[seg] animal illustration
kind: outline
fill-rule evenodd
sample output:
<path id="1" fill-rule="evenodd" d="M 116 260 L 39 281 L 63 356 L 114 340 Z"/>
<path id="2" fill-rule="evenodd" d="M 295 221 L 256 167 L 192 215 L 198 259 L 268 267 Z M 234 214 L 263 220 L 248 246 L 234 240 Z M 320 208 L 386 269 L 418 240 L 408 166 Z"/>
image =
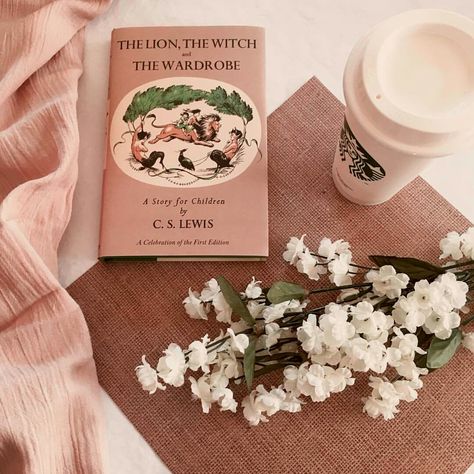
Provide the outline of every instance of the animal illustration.
<path id="1" fill-rule="evenodd" d="M 188 158 L 184 156 L 184 152 L 188 149 L 182 149 L 181 151 L 180 149 L 178 160 L 181 166 L 186 169 L 194 171 L 195 169 L 194 165 L 191 159 Z"/>
<path id="2" fill-rule="evenodd" d="M 161 140 L 167 142 L 177 138 L 184 141 L 200 145 L 211 147 L 215 145 L 211 142 L 219 142 L 217 135 L 221 126 L 221 117 L 217 114 L 212 113 L 203 116 L 193 124 L 193 130 L 189 131 L 179 127 L 175 124 L 171 123 L 162 125 L 155 125 L 156 116 L 152 113 L 146 117 L 153 118 L 152 126 L 156 128 L 160 128 L 162 129 L 158 135 L 153 139 L 149 141 L 150 144 L 154 144 Z"/>
<path id="3" fill-rule="evenodd" d="M 152 151 L 149 157 L 143 157 L 141 161 L 142 166 L 138 170 L 142 170 L 146 168 L 155 169 L 154 167 L 155 163 L 159 160 L 159 164 L 163 167 L 165 167 L 163 162 L 165 154 L 161 151 Z"/>
<path id="4" fill-rule="evenodd" d="M 222 168 L 231 167 L 234 166 L 230 164 L 230 158 L 229 158 L 225 155 L 223 151 L 219 150 L 214 150 L 210 153 L 209 158 L 217 164 L 217 170 L 221 169 Z"/>

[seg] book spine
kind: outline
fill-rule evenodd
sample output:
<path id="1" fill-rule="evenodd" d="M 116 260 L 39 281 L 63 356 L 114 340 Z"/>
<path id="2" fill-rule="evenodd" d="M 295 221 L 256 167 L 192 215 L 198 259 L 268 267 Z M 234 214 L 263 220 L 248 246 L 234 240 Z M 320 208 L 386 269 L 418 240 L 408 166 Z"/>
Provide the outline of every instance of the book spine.
<path id="1" fill-rule="evenodd" d="M 101 251 L 103 234 L 104 218 L 103 220 L 104 206 L 104 200 L 106 199 L 107 181 L 106 175 L 107 171 L 108 151 L 110 135 L 111 118 L 110 101 L 110 94 L 112 81 L 113 57 L 112 53 L 115 33 L 115 30 L 112 30 L 109 54 L 109 71 L 107 95 L 105 126 L 105 132 L 104 136 L 105 140 L 102 173 L 102 191 L 100 225 L 100 231 L 98 249 L 98 255 L 100 259 L 102 256 Z"/>

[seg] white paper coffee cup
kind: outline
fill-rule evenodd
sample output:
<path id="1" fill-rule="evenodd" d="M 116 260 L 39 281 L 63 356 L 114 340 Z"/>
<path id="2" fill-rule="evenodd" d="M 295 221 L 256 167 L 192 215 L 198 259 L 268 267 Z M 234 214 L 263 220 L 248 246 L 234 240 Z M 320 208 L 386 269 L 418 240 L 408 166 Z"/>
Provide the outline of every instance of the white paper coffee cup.
<path id="1" fill-rule="evenodd" d="M 357 43 L 349 57 L 344 74 L 345 118 L 333 165 L 333 178 L 338 191 L 351 201 L 366 205 L 380 204 L 390 198 L 413 179 L 436 158 L 449 156 L 474 148 L 474 22 L 470 19 L 448 11 L 429 9 L 404 12 L 381 23 Z"/>

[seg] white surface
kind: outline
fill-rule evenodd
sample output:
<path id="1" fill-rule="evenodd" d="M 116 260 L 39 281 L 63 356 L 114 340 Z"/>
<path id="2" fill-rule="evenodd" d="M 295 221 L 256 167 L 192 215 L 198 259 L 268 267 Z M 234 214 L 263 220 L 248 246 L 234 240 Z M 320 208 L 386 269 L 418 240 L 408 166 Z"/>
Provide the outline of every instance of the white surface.
<path id="1" fill-rule="evenodd" d="M 209 1 L 191 2 L 183 0 L 115 0 L 109 11 L 89 25 L 86 32 L 85 69 L 80 85 L 78 110 L 81 141 L 79 168 L 80 172 L 71 221 L 60 248 L 60 278 L 65 285 L 70 284 L 96 262 L 99 223 L 105 124 L 108 65 L 108 43 L 112 28 L 123 26 L 170 25 L 252 24 L 265 26 L 267 30 L 267 96 L 268 112 L 272 111 L 286 99 L 312 75 L 316 75 L 338 98 L 342 99 L 342 73 L 347 56 L 354 42 L 377 22 L 393 14 L 412 8 L 444 8 L 454 10 L 474 18 L 474 2 L 470 0 L 399 0 L 395 2 L 375 0 L 341 0 L 332 2 L 321 0 L 271 0 Z M 111 464 L 111 472 L 115 474 L 158 474 L 167 471 L 133 427 L 105 394 L 104 403 L 107 417 Z M 470 220 L 474 221 L 474 158 L 472 154 L 453 161 L 447 160 L 437 162 L 423 176 L 429 182 Z"/>

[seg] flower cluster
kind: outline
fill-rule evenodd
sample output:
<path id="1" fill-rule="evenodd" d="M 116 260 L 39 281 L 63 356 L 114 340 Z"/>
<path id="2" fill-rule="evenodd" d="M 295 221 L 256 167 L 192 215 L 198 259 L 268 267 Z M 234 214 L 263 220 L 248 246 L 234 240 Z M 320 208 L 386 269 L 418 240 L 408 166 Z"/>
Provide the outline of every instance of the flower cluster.
<path id="1" fill-rule="evenodd" d="M 468 294 L 474 287 L 474 227 L 461 234 L 452 232 L 440 242 L 443 258 L 449 257 L 456 261 L 441 267 L 411 258 L 371 256 L 374 267 L 355 264 L 348 242 L 323 238 L 317 252 L 312 252 L 304 243 L 304 237 L 292 237 L 282 257 L 312 280 L 317 280 L 326 273 L 334 287 L 306 289 L 294 283 L 277 282 L 268 290 L 262 289 L 261 282 L 253 278 L 240 294 L 222 277 L 210 279 L 199 293 L 191 289 L 183 302 L 186 313 L 193 319 L 207 319 L 212 315 L 227 326 L 214 340 L 207 335 L 183 349 L 173 342 L 169 345 L 153 368 L 143 355 L 142 364 L 136 368 L 136 375 L 143 389 L 152 394 L 169 386 L 181 387 L 188 378 L 193 398 L 200 401 L 203 412 L 208 413 L 214 404 L 222 411 L 237 411 L 238 406 L 233 387 L 245 379 L 250 390 L 255 378 L 272 371 L 281 371 L 282 379 L 280 385 L 267 388 L 260 383 L 240 401 L 244 416 L 251 425 L 257 425 L 280 411 L 299 412 L 307 401 L 321 402 L 355 384 L 357 373 L 368 373 L 370 393 L 363 400 L 363 411 L 372 417 L 392 418 L 399 410 L 400 402 L 414 402 L 423 384 L 421 377 L 447 363 L 461 345 L 474 353 L 474 333 L 465 332 L 459 327 L 473 321 L 472 317 L 462 320 L 461 315 L 467 312 Z M 335 294 L 332 302 L 322 305 L 315 304 L 322 293 Z"/>
<path id="2" fill-rule="evenodd" d="M 393 316 L 395 320 L 402 328 L 406 328 L 410 332 L 414 334 L 421 325 L 427 334 L 434 334 L 441 339 L 446 339 L 450 337 L 453 329 L 458 327 L 461 321 L 459 315 L 456 311 L 462 309 L 466 303 L 466 295 L 469 288 L 466 282 L 456 280 L 454 273 L 446 273 L 441 275 L 434 281 L 430 283 L 426 280 L 421 280 L 415 283 L 414 290 L 406 295 L 400 297 L 394 307 Z"/>
<path id="3" fill-rule="evenodd" d="M 440 248 L 442 252 L 440 259 L 451 258 L 456 262 L 464 257 L 471 260 L 474 260 L 474 227 L 470 227 L 466 232 L 460 234 L 454 231 L 448 233 L 447 236 L 440 241 Z"/>
<path id="4" fill-rule="evenodd" d="M 333 242 L 328 238 L 323 238 L 316 253 L 310 251 L 304 243 L 305 234 L 300 238 L 292 237 L 287 245 L 287 249 L 283 254 L 284 260 L 295 266 L 299 272 L 307 275 L 310 280 L 319 280 L 320 276 L 329 273 L 329 280 L 337 286 L 344 286 L 352 283 L 351 275 L 355 274 L 355 269 L 352 265 L 352 256 L 349 243 L 342 240 L 337 240 Z"/>

